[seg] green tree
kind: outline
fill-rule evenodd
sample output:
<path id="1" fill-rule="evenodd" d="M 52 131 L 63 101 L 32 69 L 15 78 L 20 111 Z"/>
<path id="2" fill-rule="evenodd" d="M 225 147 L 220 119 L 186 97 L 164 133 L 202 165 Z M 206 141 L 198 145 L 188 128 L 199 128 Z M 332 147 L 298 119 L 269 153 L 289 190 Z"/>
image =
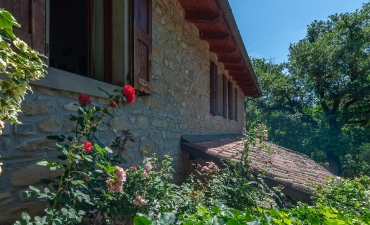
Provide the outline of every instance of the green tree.
<path id="1" fill-rule="evenodd" d="M 269 136 L 279 144 L 284 143 L 286 147 L 309 154 L 313 157 L 326 158 L 329 162 L 333 172 L 341 173 L 339 161 L 355 164 L 361 149 L 365 148 L 364 143 L 370 142 L 368 128 L 370 114 L 370 2 L 363 5 L 362 9 L 355 12 L 331 15 L 327 21 L 315 21 L 308 27 L 306 37 L 297 43 L 290 46 L 289 63 L 277 65 L 262 59 L 254 59 L 253 64 L 261 83 L 264 97 L 250 104 L 248 111 L 263 115 L 265 121 L 275 132 Z"/>

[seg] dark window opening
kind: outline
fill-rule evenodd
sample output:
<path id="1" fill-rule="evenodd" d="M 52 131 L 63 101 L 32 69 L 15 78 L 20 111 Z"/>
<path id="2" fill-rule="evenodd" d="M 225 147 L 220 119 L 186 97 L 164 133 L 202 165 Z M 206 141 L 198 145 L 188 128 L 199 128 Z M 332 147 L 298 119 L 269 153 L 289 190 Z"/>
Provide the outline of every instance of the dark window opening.
<path id="1" fill-rule="evenodd" d="M 49 43 L 50 51 L 49 56 L 50 62 L 50 66 L 66 71 L 78 74 L 84 76 L 88 75 L 87 57 L 88 49 L 88 1 L 78 0 L 52 0 L 50 3 L 50 45 Z"/>

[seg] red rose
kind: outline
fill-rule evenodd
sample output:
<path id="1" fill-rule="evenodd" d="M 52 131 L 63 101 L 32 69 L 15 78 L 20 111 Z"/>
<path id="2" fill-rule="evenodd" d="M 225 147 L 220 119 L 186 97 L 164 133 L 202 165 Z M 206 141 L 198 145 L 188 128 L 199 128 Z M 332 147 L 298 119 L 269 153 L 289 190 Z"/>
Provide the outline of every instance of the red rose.
<path id="1" fill-rule="evenodd" d="M 89 104 L 91 104 L 91 101 L 89 95 L 85 94 L 80 94 L 78 98 L 78 101 L 80 105 Z"/>
<path id="2" fill-rule="evenodd" d="M 130 103 L 134 101 L 135 99 L 135 90 L 132 86 L 128 85 L 126 85 L 125 87 L 124 85 L 123 92 L 126 98 L 127 103 Z"/>
<path id="3" fill-rule="evenodd" d="M 126 102 L 129 103 L 133 102 L 135 99 L 135 95 L 131 95 L 133 96 L 126 96 Z"/>
<path id="4" fill-rule="evenodd" d="M 90 152 L 92 148 L 92 143 L 88 141 L 86 141 L 84 145 L 84 148 L 86 152 Z"/>
<path id="5" fill-rule="evenodd" d="M 112 102 L 110 103 L 110 107 L 114 108 L 121 102 L 118 100 L 114 100 L 113 99 L 114 103 Z"/>

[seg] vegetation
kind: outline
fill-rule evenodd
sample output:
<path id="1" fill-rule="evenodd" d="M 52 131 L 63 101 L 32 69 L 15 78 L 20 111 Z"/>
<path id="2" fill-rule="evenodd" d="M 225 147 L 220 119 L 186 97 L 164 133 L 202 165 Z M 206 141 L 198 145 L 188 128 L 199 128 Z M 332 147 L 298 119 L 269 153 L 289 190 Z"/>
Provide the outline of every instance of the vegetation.
<path id="1" fill-rule="evenodd" d="M 20 105 L 27 91 L 32 89 L 29 85 L 29 81 L 38 79 L 44 76 L 44 68 L 45 64 L 43 60 L 44 56 L 31 48 L 24 42 L 15 36 L 13 32 L 13 26 L 20 26 L 9 12 L 0 8 L 0 87 L 0 136 L 2 133 L 2 129 L 5 128 L 5 121 L 9 121 L 12 123 L 19 123 L 17 118 L 20 111 Z M 0 161 L 0 176 L 2 173 L 2 164 Z"/>
<path id="2" fill-rule="evenodd" d="M 369 130 L 370 106 L 370 3 L 365 3 L 360 11 L 349 13 L 331 15 L 328 21 L 315 21 L 308 27 L 306 37 L 297 43 L 291 45 L 288 63 L 276 64 L 264 59 L 253 59 L 253 65 L 264 94 L 262 98 L 248 102 L 247 111 L 251 123 L 266 123 L 270 132 L 270 139 L 274 142 L 288 148 L 308 154 L 314 159 L 324 164 L 328 164 L 332 171 L 338 175 L 355 176 L 361 172 L 370 174 L 370 166 L 367 159 L 370 155 L 369 145 L 370 141 Z"/>
<path id="3" fill-rule="evenodd" d="M 60 176 L 55 179 L 42 179 L 45 186 L 43 190 L 30 186 L 23 196 L 49 202 L 44 215 L 31 218 L 27 213 L 22 213 L 22 220 L 14 223 L 18 225 L 68 224 L 166 224 L 370 224 L 370 178 L 364 175 L 354 179 L 329 178 L 325 186 L 316 186 L 312 206 L 304 203 L 281 204 L 286 200 L 278 187 L 271 189 L 264 183 L 263 175 L 255 176 L 250 170 L 247 158 L 249 148 L 264 140 L 267 134 L 266 127 L 261 125 L 250 131 L 243 140 L 245 145 L 240 162 L 224 162 L 221 169 L 211 161 L 204 165 L 199 165 L 196 174 L 192 174 L 187 182 L 180 186 L 170 183 L 172 176 L 171 157 L 166 154 L 160 161 L 154 156 L 144 159 L 143 164 L 122 168 L 125 161 L 122 156 L 127 141 L 134 141 L 129 131 L 123 131 L 111 146 L 105 145 L 97 139 L 101 126 L 110 126 L 103 121 L 106 116 L 112 117 L 109 109 L 135 101 L 135 93 L 133 87 L 125 86 L 122 90 L 116 89 L 113 94 L 105 92 L 110 102 L 103 108 L 93 104 L 86 93 L 79 96 L 78 112 L 69 117 L 76 125 L 73 136 L 60 135 L 47 137 L 57 142 L 58 161 L 43 160 L 36 164 L 60 171 Z M 255 123 L 262 121 L 268 124 L 273 140 L 287 147 L 307 153 L 318 161 L 339 161 L 346 175 L 356 175 L 360 171 L 369 172 L 369 165 L 365 158 L 369 156 L 368 118 L 369 53 L 369 3 L 356 13 L 331 16 L 328 22 L 315 22 L 309 27 L 307 37 L 297 44 L 291 46 L 290 63 L 277 65 L 262 59 L 252 60 L 266 95 L 261 99 L 250 102 L 248 106 Z M 0 48 L 0 73 L 9 74 L 10 80 L 1 80 L 1 119 L 16 123 L 20 103 L 29 87 L 27 79 L 36 79 L 44 74 L 42 56 L 14 37 L 10 27 L 17 24 L 8 12 L 0 9 Z M 19 53 L 12 52 L 12 43 Z M 262 145 L 261 150 L 270 150 Z"/>
<path id="4" fill-rule="evenodd" d="M 104 123 L 104 116 L 112 116 L 109 112 L 109 107 L 116 107 L 121 103 L 131 102 L 135 99 L 133 89 L 126 85 L 123 90 L 115 90 L 113 94 L 107 93 L 110 102 L 102 108 L 93 104 L 87 94 L 79 95 L 79 109 L 76 115 L 71 115 L 70 120 L 76 122 L 76 128 L 73 132 L 75 136 L 49 136 L 49 138 L 58 142 L 57 149 L 60 154 L 57 161 L 43 160 L 36 165 L 47 166 L 51 170 L 59 170 L 61 175 L 56 179 L 42 179 L 45 187 L 42 191 L 30 185 L 30 190 L 24 193 L 24 197 L 35 197 L 50 204 L 45 208 L 45 215 L 32 218 L 24 212 L 21 221 L 17 221 L 15 225 L 70 224 L 138 224 L 245 224 L 249 222 L 253 224 L 370 224 L 370 203 L 370 177 L 363 176 L 356 180 L 339 180 L 332 178 L 325 187 L 317 187 L 312 207 L 301 202 L 295 205 L 283 204 L 286 200 L 279 187 L 271 189 L 265 185 L 263 176 L 255 176 L 251 172 L 247 158 L 249 148 L 264 141 L 266 133 L 265 126 L 260 125 L 244 138 L 245 149 L 240 152 L 242 159 L 239 163 L 225 161 L 222 169 L 212 162 L 196 166 L 200 169 L 181 186 L 170 183 L 172 177 L 171 156 L 164 156 L 160 164 L 157 157 L 145 158 L 142 165 L 132 165 L 124 169 L 120 166 L 124 161 L 121 155 L 126 141 L 134 141 L 128 131 L 124 131 L 110 147 L 104 145 L 97 138 L 101 126 L 110 126 Z M 270 151 L 262 143 L 261 150 Z M 293 207 L 288 209 L 282 206 Z"/>

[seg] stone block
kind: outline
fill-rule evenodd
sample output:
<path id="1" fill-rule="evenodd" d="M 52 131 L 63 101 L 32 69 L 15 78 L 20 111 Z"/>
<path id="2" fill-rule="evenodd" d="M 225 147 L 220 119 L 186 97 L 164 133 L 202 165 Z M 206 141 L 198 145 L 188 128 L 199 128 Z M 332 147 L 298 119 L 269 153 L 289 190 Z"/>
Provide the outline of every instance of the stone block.
<path id="1" fill-rule="evenodd" d="M 37 215 L 43 215 L 44 213 L 44 209 L 46 208 L 47 204 L 48 203 L 42 202 L 30 202 L 28 203 L 24 203 L 18 204 L 14 207 L 3 212 L 0 212 L 0 224 L 12 224 L 17 220 L 21 219 L 22 217 L 22 212 L 25 212 L 29 214 L 32 218 Z"/>
<path id="2" fill-rule="evenodd" d="M 128 119 L 120 117 L 115 117 L 117 118 L 113 118 L 110 122 L 111 127 L 115 130 L 117 131 L 130 130 L 132 129 L 132 125 Z"/>
<path id="3" fill-rule="evenodd" d="M 62 127 L 62 122 L 59 118 L 55 117 L 51 117 L 51 118 L 41 121 L 37 124 L 37 128 L 42 132 L 46 133 L 50 133 L 60 131 Z"/>
<path id="4" fill-rule="evenodd" d="M 52 150 L 55 146 L 55 142 L 46 138 L 39 138 L 41 139 L 36 139 L 26 140 L 15 148 L 23 151 L 28 151 L 47 150 Z"/>
<path id="5" fill-rule="evenodd" d="M 139 154 L 135 152 L 124 152 L 122 156 L 128 163 L 131 163 L 136 160 L 139 156 Z"/>
<path id="6" fill-rule="evenodd" d="M 51 171 L 48 167 L 34 165 L 18 170 L 11 175 L 11 181 L 13 185 L 18 187 L 31 185 L 36 183 L 40 183 L 40 179 L 53 179 L 60 175 L 62 171 L 58 170 Z"/>
<path id="7" fill-rule="evenodd" d="M 2 129 L 1 130 L 2 134 L 1 135 L 3 136 L 11 134 L 12 132 L 13 125 L 8 122 L 5 122 L 4 128 Z"/>
<path id="8" fill-rule="evenodd" d="M 25 123 L 23 124 L 15 124 L 15 134 L 20 135 L 31 135 L 35 134 L 35 128 L 33 124 L 29 123 Z"/>
<path id="9" fill-rule="evenodd" d="M 146 108 L 150 110 L 154 110 L 158 109 L 159 105 L 159 100 L 155 97 L 150 96 L 146 97 L 143 101 L 145 109 Z"/>
<path id="10" fill-rule="evenodd" d="M 70 103 L 69 103 L 63 106 L 64 109 L 68 111 L 72 111 L 77 112 L 79 107 L 77 102 L 72 102 Z"/>
<path id="11" fill-rule="evenodd" d="M 145 117 L 141 117 L 137 118 L 137 119 L 135 123 L 135 128 L 138 129 L 147 129 L 149 125 L 149 120 Z"/>
<path id="12" fill-rule="evenodd" d="M 163 68 L 163 73 L 166 81 L 170 83 L 171 84 L 176 84 L 177 78 L 176 74 L 171 70 L 167 68 Z M 171 63 L 170 61 L 170 65 L 171 67 Z"/>
<path id="13" fill-rule="evenodd" d="M 143 143 L 140 147 L 140 152 L 142 156 L 151 156 L 154 152 L 155 154 L 155 151 L 154 144 L 150 142 L 145 142 L 147 143 Z"/>
<path id="14" fill-rule="evenodd" d="M 163 120 L 155 119 L 152 121 L 152 125 L 156 127 L 165 128 L 167 125 L 167 121 Z"/>
<path id="15" fill-rule="evenodd" d="M 37 115 L 45 115 L 49 114 L 49 108 L 54 108 L 54 106 L 46 105 L 39 104 L 31 102 L 22 102 L 21 109 L 24 115 L 30 116 Z"/>
<path id="16" fill-rule="evenodd" d="M 0 138 L 0 143 L 2 146 L 4 150 L 8 150 L 11 144 L 11 140 L 8 138 Z"/>

